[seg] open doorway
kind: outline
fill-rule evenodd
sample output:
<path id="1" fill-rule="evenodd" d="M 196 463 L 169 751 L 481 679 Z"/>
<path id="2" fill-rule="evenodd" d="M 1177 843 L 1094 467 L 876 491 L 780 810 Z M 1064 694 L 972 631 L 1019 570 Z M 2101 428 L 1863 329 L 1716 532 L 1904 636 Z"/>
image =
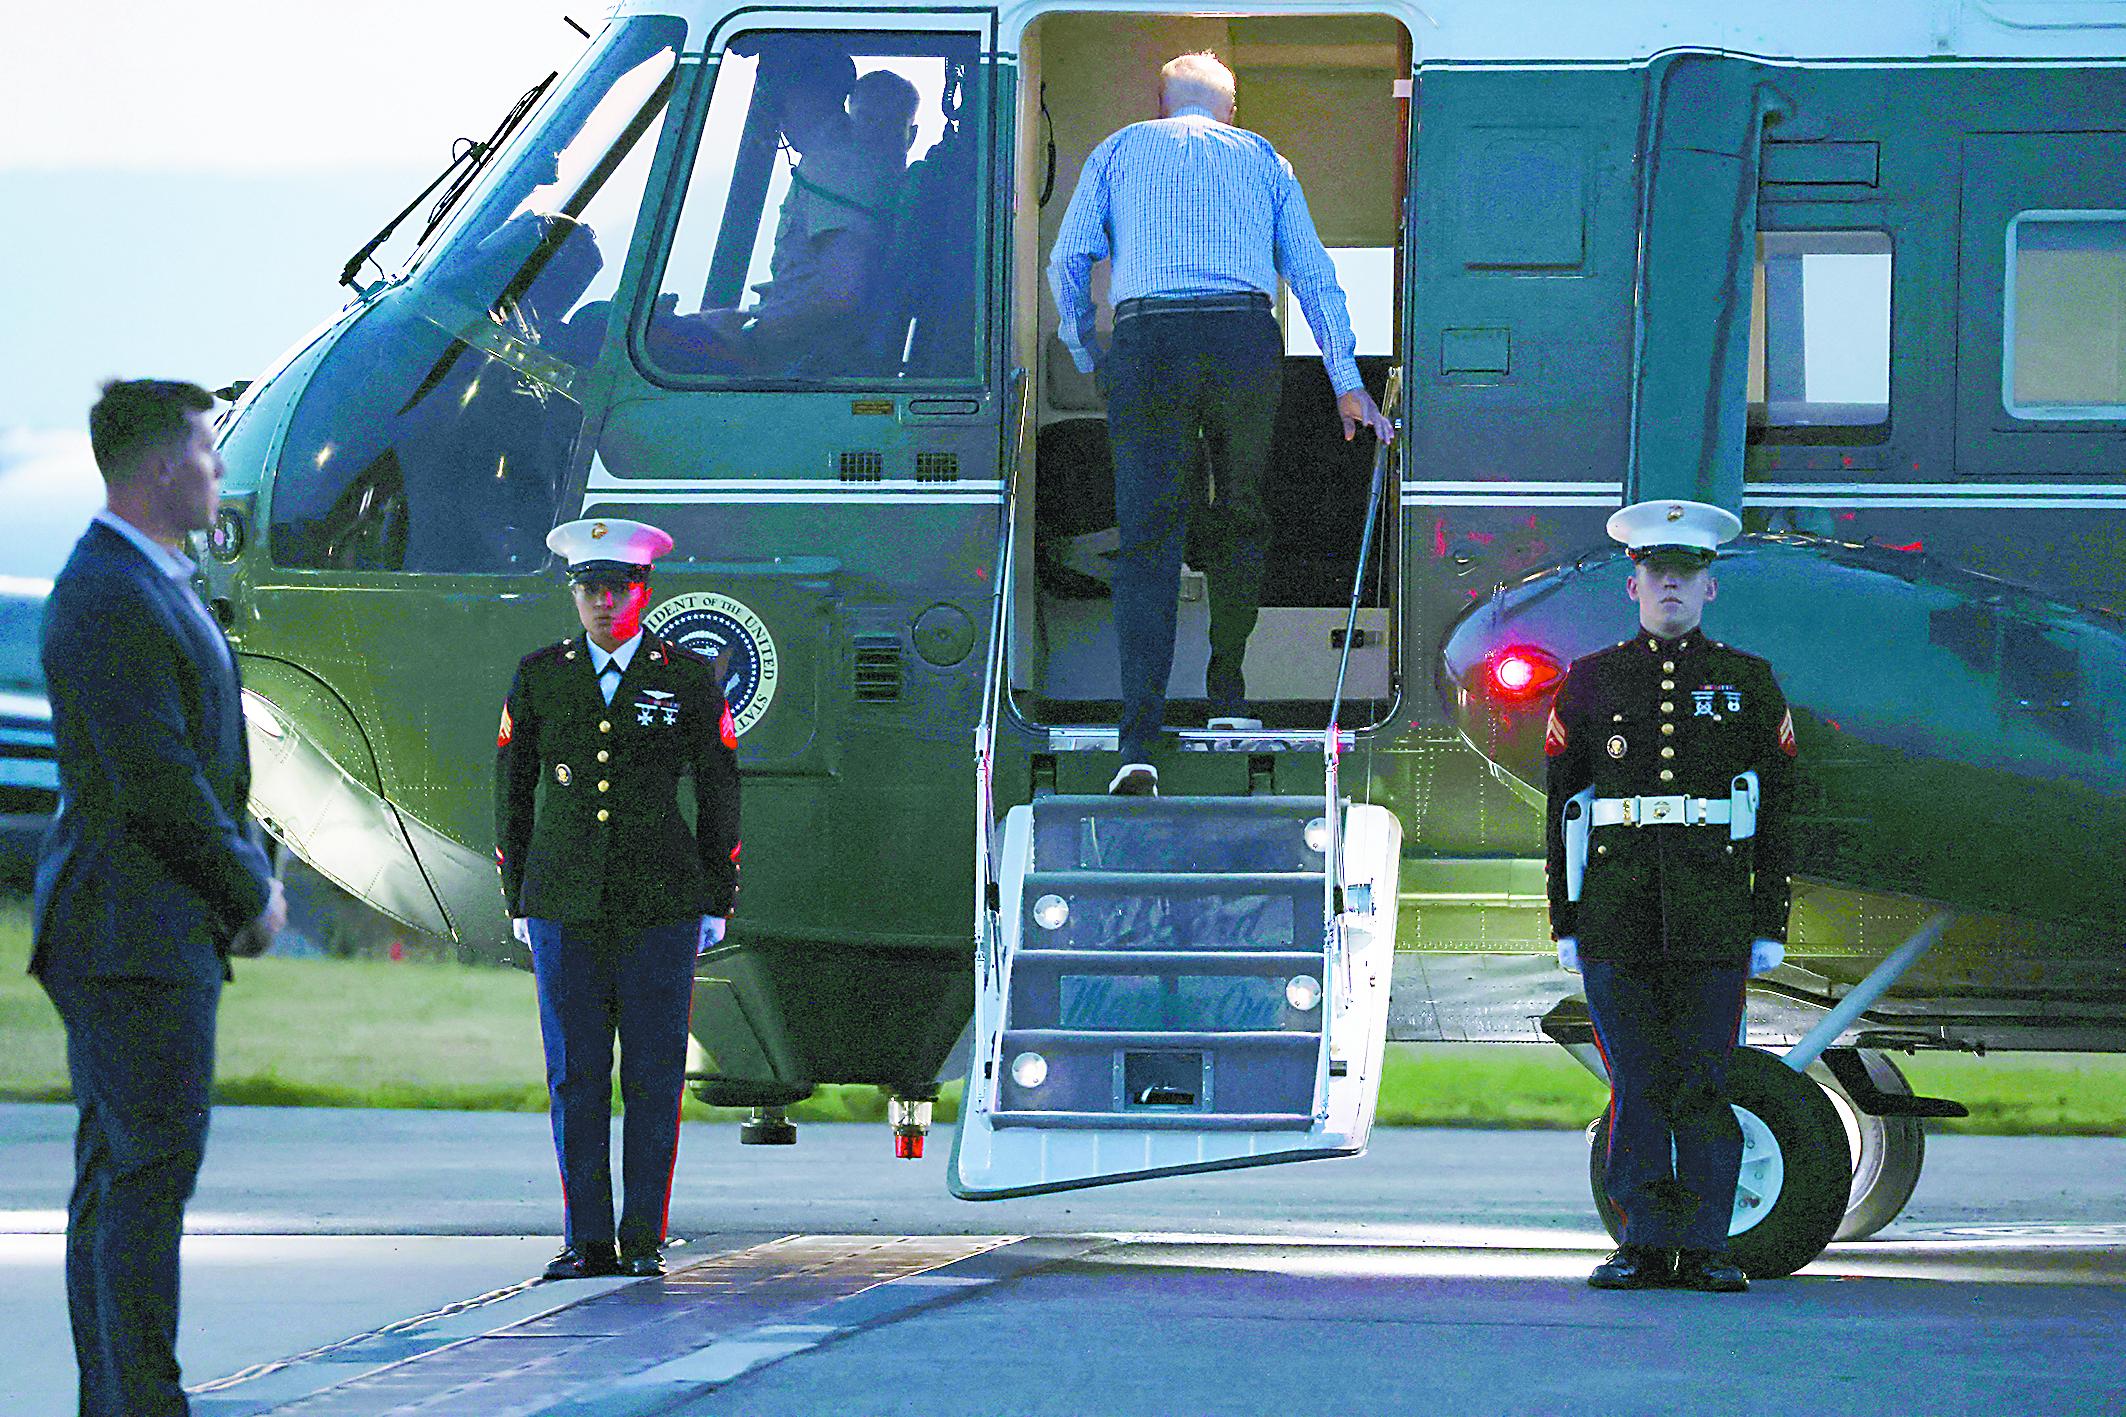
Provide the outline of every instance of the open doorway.
<path id="1" fill-rule="evenodd" d="M 1031 371 L 1037 430 L 1031 465 L 1021 485 L 1013 697 L 1021 717 L 1046 725 L 1113 724 L 1118 710 L 1118 676 L 1109 583 L 1117 538 L 1104 402 L 1092 378 L 1077 371 L 1057 335 L 1057 313 L 1044 276 L 1050 249 L 1087 155 L 1113 131 L 1158 114 L 1158 68 L 1179 53 L 1212 50 L 1234 70 L 1239 85 L 1238 125 L 1262 134 L 1292 163 L 1319 233 L 1337 266 L 1356 336 L 1360 375 L 1379 400 L 1401 343 L 1401 217 L 1409 119 L 1410 38 L 1395 19 L 1371 16 L 1214 16 L 1111 14 L 1045 15 L 1021 43 L 1020 172 L 1015 238 L 1018 359 Z M 1327 718 L 1359 553 L 1374 456 L 1370 437 L 1344 443 L 1327 375 L 1298 304 L 1281 291 L 1274 304 L 1285 342 L 1283 392 L 1263 493 L 1272 527 L 1262 610 L 1245 662 L 1250 706 L 1270 729 L 1321 729 Z M 1368 567 L 1342 719 L 1350 727 L 1385 716 L 1393 693 L 1396 488 L 1388 485 Z M 1166 718 L 1175 729 L 1204 725 L 1209 597 L 1203 574 L 1189 567 L 1181 575 L 1177 643 Z M 1105 262 L 1093 271 L 1101 342 L 1112 337 Z"/>

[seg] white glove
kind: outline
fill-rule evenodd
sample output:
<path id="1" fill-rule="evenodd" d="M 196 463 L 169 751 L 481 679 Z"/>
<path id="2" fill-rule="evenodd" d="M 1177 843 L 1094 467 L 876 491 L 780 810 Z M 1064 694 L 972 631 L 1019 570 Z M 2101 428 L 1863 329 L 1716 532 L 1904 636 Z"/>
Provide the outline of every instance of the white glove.
<path id="1" fill-rule="evenodd" d="M 726 917 L 707 915 L 702 918 L 697 951 L 697 955 L 705 953 L 720 943 L 725 936 L 727 921 Z"/>
<path id="2" fill-rule="evenodd" d="M 511 932 L 515 939 L 528 947 L 531 943 L 528 918 L 523 917 L 512 917 L 511 922 Z"/>
<path id="3" fill-rule="evenodd" d="M 1581 969 L 1577 938 L 1573 936 L 1560 937 L 1556 943 L 1558 961 L 1561 968 L 1569 972 L 1580 973 Z"/>
<path id="4" fill-rule="evenodd" d="M 1766 938 L 1759 938 L 1752 941 L 1749 971 L 1750 976 L 1760 975 L 1778 967 L 1784 960 L 1786 952 L 1784 944 L 1778 941 Z"/>

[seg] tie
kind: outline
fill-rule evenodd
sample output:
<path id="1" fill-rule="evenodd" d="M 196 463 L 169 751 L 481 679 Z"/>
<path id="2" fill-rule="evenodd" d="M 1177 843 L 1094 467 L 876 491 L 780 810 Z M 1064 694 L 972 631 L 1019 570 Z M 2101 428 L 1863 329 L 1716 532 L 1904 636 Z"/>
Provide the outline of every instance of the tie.
<path id="1" fill-rule="evenodd" d="M 610 706 L 617 691 L 623 672 L 621 666 L 615 661 L 609 661 L 599 674 L 599 686 L 605 702 Z"/>

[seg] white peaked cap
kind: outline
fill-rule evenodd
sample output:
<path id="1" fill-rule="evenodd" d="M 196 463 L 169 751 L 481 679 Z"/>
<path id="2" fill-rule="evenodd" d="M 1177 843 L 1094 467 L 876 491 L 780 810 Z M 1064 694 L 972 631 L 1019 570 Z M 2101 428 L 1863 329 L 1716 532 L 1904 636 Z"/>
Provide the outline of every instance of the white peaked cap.
<path id="1" fill-rule="evenodd" d="M 571 574 L 613 568 L 646 568 L 673 548 L 673 538 L 660 528 L 639 521 L 616 519 L 579 519 L 556 526 L 546 536 L 547 547 L 566 560 Z"/>
<path id="2" fill-rule="evenodd" d="M 1733 513 L 1716 505 L 1684 500 L 1648 500 L 1629 505 L 1612 514 L 1606 523 L 1609 536 L 1627 546 L 1634 559 L 1656 551 L 1670 549 L 1699 552 L 1710 562 L 1720 544 L 1741 532 L 1741 520 Z"/>

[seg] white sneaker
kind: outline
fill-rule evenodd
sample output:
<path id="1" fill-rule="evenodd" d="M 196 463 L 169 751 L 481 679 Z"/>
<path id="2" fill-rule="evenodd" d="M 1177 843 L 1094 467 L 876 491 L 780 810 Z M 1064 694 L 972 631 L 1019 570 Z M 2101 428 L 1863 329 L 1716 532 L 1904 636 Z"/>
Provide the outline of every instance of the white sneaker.
<path id="1" fill-rule="evenodd" d="M 1140 762 L 1130 762 L 1122 765 L 1111 782 L 1108 791 L 1110 795 L 1131 796 L 1158 796 L 1158 774 L 1155 766 Z"/>

